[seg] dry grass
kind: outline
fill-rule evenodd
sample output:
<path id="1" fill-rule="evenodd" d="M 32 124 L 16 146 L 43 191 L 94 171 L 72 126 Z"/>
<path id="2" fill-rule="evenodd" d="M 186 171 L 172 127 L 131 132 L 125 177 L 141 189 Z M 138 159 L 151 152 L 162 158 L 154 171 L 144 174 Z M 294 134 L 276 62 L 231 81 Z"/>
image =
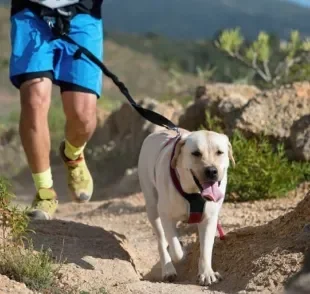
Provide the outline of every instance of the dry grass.
<path id="1" fill-rule="evenodd" d="M 63 264 L 62 255 L 56 260 L 53 258 L 51 250 L 42 248 L 38 251 L 35 250 L 30 239 L 28 234 L 30 231 L 28 227 L 29 220 L 27 216 L 26 210 L 21 210 L 17 207 L 12 206 L 11 202 L 14 197 L 10 190 L 10 186 L 6 180 L 0 178 L 0 268 L 0 274 L 5 275 L 14 280 L 23 283 L 29 288 L 40 293 L 57 294 L 85 294 L 88 292 L 81 292 L 78 286 L 74 287 L 64 286 L 61 282 L 61 277 L 60 270 Z M 92 293 L 104 294 L 108 292 L 103 289 L 93 291 Z"/>

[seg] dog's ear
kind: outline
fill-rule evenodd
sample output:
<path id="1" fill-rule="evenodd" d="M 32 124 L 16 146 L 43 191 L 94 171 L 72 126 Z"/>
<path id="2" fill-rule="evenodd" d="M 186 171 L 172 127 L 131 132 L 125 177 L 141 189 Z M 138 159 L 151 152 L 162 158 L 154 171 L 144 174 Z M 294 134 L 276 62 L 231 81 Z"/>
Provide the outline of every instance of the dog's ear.
<path id="1" fill-rule="evenodd" d="M 175 147 L 175 152 L 173 157 L 171 161 L 171 166 L 172 168 L 176 168 L 177 162 L 178 157 L 181 151 L 181 150 L 185 143 L 187 135 L 182 135 L 180 140 L 178 142 L 176 146 Z"/>
<path id="2" fill-rule="evenodd" d="M 235 160 L 233 154 L 232 146 L 230 142 L 228 140 L 228 155 L 230 160 L 231 160 L 233 167 L 235 167 Z"/>

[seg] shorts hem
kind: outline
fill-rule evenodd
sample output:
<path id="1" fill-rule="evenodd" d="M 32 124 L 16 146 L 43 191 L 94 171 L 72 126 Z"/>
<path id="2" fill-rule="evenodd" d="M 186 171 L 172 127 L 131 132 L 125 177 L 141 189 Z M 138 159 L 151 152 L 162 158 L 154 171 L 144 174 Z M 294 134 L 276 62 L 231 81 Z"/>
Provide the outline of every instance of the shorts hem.
<path id="1" fill-rule="evenodd" d="M 61 93 L 70 91 L 77 92 L 87 93 L 96 95 L 97 99 L 101 98 L 100 97 L 100 94 L 92 89 L 87 87 L 82 86 L 75 83 L 68 82 L 64 81 L 60 81 L 54 81 L 54 83 L 60 87 L 60 89 Z"/>
<path id="2" fill-rule="evenodd" d="M 47 70 L 43 71 L 31 72 L 21 74 L 13 75 L 10 78 L 11 81 L 14 86 L 18 89 L 20 89 L 21 85 L 26 82 L 30 80 L 41 78 L 47 78 L 53 81 L 54 77 L 53 71 L 51 70 Z"/>

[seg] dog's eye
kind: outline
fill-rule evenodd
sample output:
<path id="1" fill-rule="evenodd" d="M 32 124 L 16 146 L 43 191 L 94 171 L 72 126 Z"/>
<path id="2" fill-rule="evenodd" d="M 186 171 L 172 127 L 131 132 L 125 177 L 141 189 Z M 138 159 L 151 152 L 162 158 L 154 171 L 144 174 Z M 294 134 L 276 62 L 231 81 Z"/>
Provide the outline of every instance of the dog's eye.
<path id="1" fill-rule="evenodd" d="M 192 155 L 196 157 L 200 157 L 202 155 L 201 152 L 197 151 L 193 151 L 195 152 L 192 152 Z"/>
<path id="2" fill-rule="evenodd" d="M 218 155 L 223 155 L 221 154 L 225 153 L 220 150 L 219 150 L 215 153 Z"/>

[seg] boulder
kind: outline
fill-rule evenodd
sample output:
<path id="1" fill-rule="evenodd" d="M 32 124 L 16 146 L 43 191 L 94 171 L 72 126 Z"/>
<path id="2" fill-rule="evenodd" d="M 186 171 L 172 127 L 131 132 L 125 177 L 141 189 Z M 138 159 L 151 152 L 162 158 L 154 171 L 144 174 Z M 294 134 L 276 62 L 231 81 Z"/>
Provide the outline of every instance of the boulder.
<path id="1" fill-rule="evenodd" d="M 206 124 L 206 111 L 208 111 L 211 115 L 220 117 L 224 122 L 226 131 L 229 132 L 229 128 L 233 125 L 234 120 L 241 108 L 245 105 L 256 95 L 261 92 L 259 89 L 253 86 L 243 85 L 236 85 L 221 83 L 217 83 L 215 84 L 208 84 L 204 87 L 201 86 L 196 89 L 195 101 L 186 109 L 183 115 L 181 115 L 179 122 L 180 127 L 190 130 L 196 130 L 202 126 L 209 128 Z"/>
<path id="2" fill-rule="evenodd" d="M 310 114 L 309 114 L 302 117 L 298 120 L 294 122 L 291 128 L 290 133 L 290 137 L 289 139 L 292 150 L 292 156 L 290 156 L 296 158 L 294 159 L 308 161 L 310 160 Z"/>
<path id="3" fill-rule="evenodd" d="M 244 108 L 240 116 L 236 122 L 236 128 L 248 133 L 257 135 L 262 133 L 283 142 L 284 142 L 290 137 L 293 124 L 301 118 L 301 117 L 310 113 L 310 82 L 304 82 L 302 83 L 296 83 L 292 85 L 283 86 L 277 89 L 265 91 L 255 96 Z"/>

